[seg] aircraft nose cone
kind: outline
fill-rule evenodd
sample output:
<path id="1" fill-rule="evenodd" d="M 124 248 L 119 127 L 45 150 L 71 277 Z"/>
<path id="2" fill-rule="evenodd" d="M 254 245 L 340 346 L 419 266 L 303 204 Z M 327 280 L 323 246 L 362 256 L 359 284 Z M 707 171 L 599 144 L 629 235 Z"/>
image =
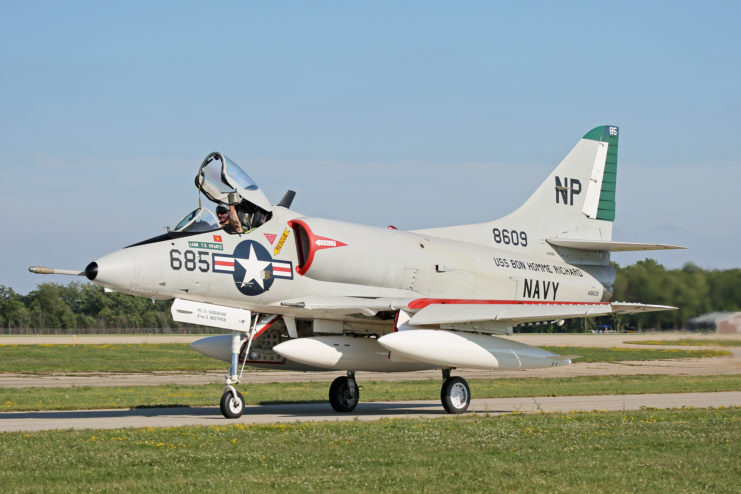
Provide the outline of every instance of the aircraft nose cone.
<path id="1" fill-rule="evenodd" d="M 86 267 L 85 272 L 85 274 L 87 278 L 91 281 L 95 279 L 98 273 L 98 265 L 96 262 L 92 262 Z"/>
<path id="2" fill-rule="evenodd" d="M 130 253 L 125 250 L 119 250 L 106 255 L 92 262 L 86 267 L 85 274 L 87 278 L 101 284 L 115 289 L 126 290 L 133 288 L 136 280 L 136 263 L 134 258 Z"/>

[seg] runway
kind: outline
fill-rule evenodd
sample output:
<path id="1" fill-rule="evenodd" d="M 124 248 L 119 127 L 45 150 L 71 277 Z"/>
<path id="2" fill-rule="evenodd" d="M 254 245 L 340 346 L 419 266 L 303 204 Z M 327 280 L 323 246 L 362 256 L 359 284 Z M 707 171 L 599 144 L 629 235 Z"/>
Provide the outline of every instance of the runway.
<path id="1" fill-rule="evenodd" d="M 454 374 L 469 379 L 552 378 L 563 378 L 580 376 L 631 375 L 694 375 L 699 376 L 741 374 L 741 347 L 724 349 L 733 353 L 728 357 L 681 359 L 646 361 L 630 361 L 583 363 L 577 362 L 571 365 L 553 368 L 500 371 L 457 369 Z M 96 386 L 130 386 L 223 384 L 226 368 L 222 371 L 210 371 L 198 373 L 174 372 L 128 373 L 89 373 L 36 375 L 22 374 L 0 374 L 0 387 L 5 388 Z M 246 370 L 242 383 L 293 382 L 331 382 L 334 378 L 347 374 L 341 371 L 311 372 Z M 359 382 L 379 381 L 440 380 L 440 370 L 391 373 L 369 372 L 358 372 L 356 376 Z"/>
<path id="2" fill-rule="evenodd" d="M 0 432 L 42 430 L 144 427 L 168 427 L 194 425 L 254 424 L 305 421 L 371 420 L 396 417 L 448 417 L 438 400 L 430 401 L 360 403 L 352 414 L 336 414 L 327 403 L 309 403 L 248 406 L 243 417 L 237 421 L 224 419 L 217 407 L 149 408 L 101 410 L 8 412 L 0 413 Z M 470 412 L 490 414 L 585 411 L 604 410 L 633 410 L 645 407 L 661 408 L 741 406 L 741 391 L 737 392 L 516 398 L 472 399 Z M 725 347 L 732 353 L 729 357 L 631 362 L 597 363 L 579 363 L 559 368 L 499 372 L 489 371 L 458 370 L 454 373 L 470 379 L 483 379 L 541 377 L 566 377 L 596 375 L 632 375 L 643 374 L 686 375 L 716 375 L 741 373 L 741 347 Z M 160 372 L 141 374 L 30 375 L 0 374 L 0 388 L 76 386 L 104 386 L 223 383 L 223 372 L 198 373 Z M 624 342 L 645 339 L 670 339 L 688 335 L 518 335 L 513 338 L 528 344 L 576 346 L 627 347 L 634 346 Z M 246 372 L 244 382 L 279 382 L 330 381 L 344 372 L 275 372 L 254 371 Z M 439 371 L 408 373 L 357 373 L 358 381 L 384 380 L 440 379 Z M 69 337 L 21 337 L 15 340 L 5 336 L 0 342 L 5 344 L 42 343 L 62 344 L 69 343 Z M 166 342 L 167 337 L 144 338 L 141 342 Z M 84 343 L 98 343 L 97 336 Z M 109 344 L 111 337 L 103 337 Z"/>
<path id="3" fill-rule="evenodd" d="M 0 413 L 0 432 L 78 429 L 108 429 L 158 427 L 201 426 L 244 424 L 250 425 L 283 422 L 371 420 L 389 418 L 429 418 L 452 417 L 445 413 L 439 401 L 411 401 L 407 402 L 388 402 L 360 403 L 354 412 L 347 414 L 336 414 L 327 403 L 259 405 L 246 407 L 245 414 L 238 420 L 225 419 L 217 407 L 154 408 Z M 468 413 L 491 415 L 521 413 L 588 411 L 629 411 L 644 408 L 675 408 L 686 407 L 697 408 L 741 406 L 741 392 L 720 392 L 716 393 L 697 393 L 622 395 L 473 399 Z"/>
<path id="4" fill-rule="evenodd" d="M 720 349 L 731 353 L 729 357 L 583 363 L 578 361 L 571 365 L 552 368 L 502 371 L 459 369 L 454 373 L 468 379 L 500 379 L 504 378 L 557 377 L 660 374 L 665 375 L 724 375 L 741 373 L 741 346 L 729 347 L 683 346 L 671 345 L 651 346 L 631 344 L 625 342 L 647 340 L 675 340 L 680 338 L 740 340 L 741 335 L 699 335 L 683 333 L 645 333 L 639 334 L 517 334 L 508 338 L 534 346 L 576 346 L 609 348 Z M 173 384 L 194 385 L 222 383 L 228 363 L 224 363 L 224 370 L 199 372 L 103 373 L 47 374 L 36 375 L 7 373 L 0 374 L 0 388 L 93 386 L 140 386 Z M 331 381 L 345 372 L 318 372 L 266 371 L 245 369 L 243 383 Z M 158 336 L 138 335 L 87 335 L 76 337 L 77 344 L 187 343 L 202 337 L 183 335 Z M 357 372 L 358 382 L 440 379 L 440 371 L 422 371 L 393 373 Z M 72 336 L 0 336 L 0 344 L 72 344 Z"/>

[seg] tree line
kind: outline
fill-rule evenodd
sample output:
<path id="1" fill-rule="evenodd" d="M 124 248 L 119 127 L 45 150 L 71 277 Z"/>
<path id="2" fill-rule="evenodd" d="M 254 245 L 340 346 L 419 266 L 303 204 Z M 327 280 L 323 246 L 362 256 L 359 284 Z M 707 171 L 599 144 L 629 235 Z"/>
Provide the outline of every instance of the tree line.
<path id="1" fill-rule="evenodd" d="M 106 292 L 101 288 L 89 283 L 72 282 L 67 285 L 52 283 L 40 283 L 36 289 L 25 295 L 18 294 L 11 288 L 0 284 L 0 328 L 2 332 L 15 334 L 40 332 L 63 333 L 110 332 L 114 333 L 145 332 L 163 333 L 182 332 L 185 326 L 172 320 L 170 309 L 171 302 L 166 300 L 154 301 L 150 299 L 114 292 Z M 214 328 L 199 328 L 199 332 L 222 332 L 222 330 L 210 331 Z"/>
<path id="2" fill-rule="evenodd" d="M 115 292 L 104 293 L 103 289 L 89 283 L 72 282 L 67 285 L 43 283 L 26 295 L 19 294 L 9 287 L 0 284 L 0 331 L 7 333 L 47 332 L 66 333 L 103 332 L 153 332 L 162 333 L 183 332 L 186 327 L 172 320 L 170 312 L 171 301 L 157 301 Z M 666 269 L 651 258 L 625 267 L 614 265 L 617 271 L 613 300 L 675 306 L 678 310 L 600 319 L 596 321 L 571 320 L 557 330 L 564 331 L 582 331 L 599 323 L 606 323 L 616 328 L 655 329 L 675 329 L 686 328 L 689 319 L 709 312 L 722 311 L 741 311 L 741 269 L 719 270 L 705 270 L 691 263 L 686 264 L 680 269 Z M 198 327 L 199 332 L 224 332 L 219 329 Z"/>
<path id="3" fill-rule="evenodd" d="M 692 263 L 687 263 L 680 269 L 667 270 L 653 259 L 647 259 L 623 268 L 617 268 L 618 274 L 614 286 L 614 301 L 637 302 L 678 307 L 678 310 L 646 313 L 638 316 L 632 316 L 627 321 L 624 315 L 617 319 L 617 324 L 626 324 L 641 329 L 649 328 L 660 329 L 685 329 L 690 319 L 711 312 L 734 312 L 741 311 L 741 269 L 717 270 L 705 270 Z"/>

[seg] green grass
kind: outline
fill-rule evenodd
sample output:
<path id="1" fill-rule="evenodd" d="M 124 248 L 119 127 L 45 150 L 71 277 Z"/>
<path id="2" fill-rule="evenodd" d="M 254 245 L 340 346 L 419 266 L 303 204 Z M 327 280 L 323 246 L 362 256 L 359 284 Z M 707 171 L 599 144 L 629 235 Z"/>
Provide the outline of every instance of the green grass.
<path id="1" fill-rule="evenodd" d="M 185 344 L 106 344 L 100 345 L 82 344 L 77 346 L 67 345 L 0 345 L 0 373 L 35 373 L 124 372 L 181 371 L 197 371 L 225 369 L 229 364 L 200 355 Z M 542 347 L 563 355 L 580 355 L 578 362 L 600 362 L 634 360 L 651 360 L 676 358 L 709 357 L 727 355 L 728 352 L 717 350 L 685 350 L 598 348 L 576 347 Z"/>
<path id="2" fill-rule="evenodd" d="M 640 375 L 636 376 L 593 376 L 562 378 L 473 379 L 469 381 L 473 398 L 623 394 L 735 391 L 741 390 L 741 375 L 701 376 L 686 376 Z M 0 389 L 0 411 L 55 410 L 216 405 L 224 387 L 220 384 L 193 386 L 145 386 Z M 243 384 L 238 387 L 248 404 L 289 403 L 294 402 L 327 402 L 329 383 L 329 379 L 325 382 Z M 361 381 L 361 401 L 439 400 L 440 380 L 428 380 L 392 382 Z"/>
<path id="3" fill-rule="evenodd" d="M 656 349 L 612 348 L 577 347 L 553 346 L 544 346 L 540 348 L 562 355 L 579 355 L 582 357 L 574 361 L 579 363 L 584 362 L 605 362 L 628 361 L 639 361 L 673 359 L 680 358 L 696 358 L 717 357 L 730 355 L 730 352 L 722 350 L 702 350 Z"/>
<path id="4" fill-rule="evenodd" d="M 0 345 L 0 373 L 32 373 L 36 374 L 55 373 L 99 372 L 141 372 L 164 371 L 201 371 L 227 368 L 228 364 L 205 356 L 189 348 L 188 344 L 104 344 L 56 345 L 40 344 L 38 345 Z"/>
<path id="5" fill-rule="evenodd" d="M 448 417 L 435 419 L 389 419 L 371 422 L 335 422 L 107 430 L 80 431 L 18 432 L 0 434 L 3 452 L 0 473 L 4 492 L 227 492 L 428 492 L 432 493 L 489 492 L 577 492 L 602 493 L 625 492 L 737 492 L 741 473 L 741 408 L 723 409 L 642 410 L 627 412 Z"/>
<path id="6" fill-rule="evenodd" d="M 715 346 L 732 347 L 741 346 L 741 339 L 736 340 L 722 339 L 703 339 L 681 338 L 683 339 L 667 340 L 656 340 L 634 341 L 627 341 L 624 343 L 642 345 L 667 345 L 690 346 Z"/>

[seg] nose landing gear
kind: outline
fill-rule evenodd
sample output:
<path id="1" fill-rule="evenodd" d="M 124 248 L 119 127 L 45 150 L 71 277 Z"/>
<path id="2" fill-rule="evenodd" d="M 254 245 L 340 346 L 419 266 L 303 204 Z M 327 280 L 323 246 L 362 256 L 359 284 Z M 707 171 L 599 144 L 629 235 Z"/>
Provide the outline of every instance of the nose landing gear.
<path id="1" fill-rule="evenodd" d="M 234 389 L 232 385 L 227 385 L 224 393 L 220 401 L 220 409 L 223 416 L 232 419 L 241 417 L 245 408 L 245 401 L 243 395 Z"/>
<path id="2" fill-rule="evenodd" d="M 241 370 L 238 365 L 240 348 L 242 343 L 242 332 L 236 330 L 232 331 L 231 353 L 232 363 L 229 372 L 225 377 L 224 393 L 222 395 L 220 402 L 220 411 L 225 418 L 233 419 L 241 417 L 245 409 L 245 401 L 243 395 L 233 387 L 240 382 L 251 345 L 257 334 L 267 328 L 278 316 L 269 316 L 261 320 L 260 314 L 255 314 L 253 323 L 246 336 L 247 343 L 241 368 Z M 251 320 L 247 318 L 247 323 Z"/>

